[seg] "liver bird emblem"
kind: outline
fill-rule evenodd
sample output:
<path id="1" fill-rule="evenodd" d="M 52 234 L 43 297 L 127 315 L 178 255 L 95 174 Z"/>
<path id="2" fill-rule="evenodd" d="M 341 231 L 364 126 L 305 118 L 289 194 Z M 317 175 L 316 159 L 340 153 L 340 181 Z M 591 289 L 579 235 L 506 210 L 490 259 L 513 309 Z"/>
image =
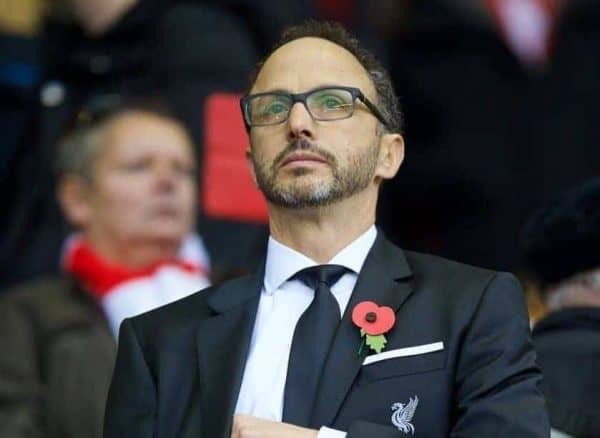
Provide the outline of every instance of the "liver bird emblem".
<path id="1" fill-rule="evenodd" d="M 410 431 L 414 435 L 415 429 L 411 422 L 417 406 L 419 402 L 417 395 L 413 398 L 409 398 L 409 402 L 405 405 L 401 403 L 397 402 L 393 404 L 391 408 L 393 412 L 391 419 L 393 425 L 397 427 L 401 431 L 405 433 L 409 433 Z"/>

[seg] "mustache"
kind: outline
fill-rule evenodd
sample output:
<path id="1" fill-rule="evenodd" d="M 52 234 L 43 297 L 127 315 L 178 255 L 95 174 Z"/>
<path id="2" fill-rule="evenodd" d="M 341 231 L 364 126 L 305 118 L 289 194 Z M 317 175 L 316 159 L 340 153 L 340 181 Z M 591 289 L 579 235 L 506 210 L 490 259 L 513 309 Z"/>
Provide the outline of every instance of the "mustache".
<path id="1" fill-rule="evenodd" d="M 285 149 L 280 152 L 275 158 L 274 163 L 275 167 L 280 167 L 288 155 L 299 150 L 309 152 L 319 156 L 325 160 L 331 165 L 336 165 L 336 159 L 334 155 L 313 143 L 304 137 L 293 141 L 288 144 Z"/>

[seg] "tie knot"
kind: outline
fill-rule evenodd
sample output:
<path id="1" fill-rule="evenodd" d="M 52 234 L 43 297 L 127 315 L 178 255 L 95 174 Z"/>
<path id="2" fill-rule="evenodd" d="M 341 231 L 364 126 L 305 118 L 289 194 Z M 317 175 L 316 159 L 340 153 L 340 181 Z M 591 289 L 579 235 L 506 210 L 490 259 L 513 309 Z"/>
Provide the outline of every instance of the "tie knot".
<path id="1" fill-rule="evenodd" d="M 306 268 L 296 273 L 293 277 L 298 279 L 310 287 L 316 289 L 319 283 L 324 283 L 329 288 L 337 282 L 348 270 L 346 267 L 338 265 L 319 265 L 307 268 Z"/>

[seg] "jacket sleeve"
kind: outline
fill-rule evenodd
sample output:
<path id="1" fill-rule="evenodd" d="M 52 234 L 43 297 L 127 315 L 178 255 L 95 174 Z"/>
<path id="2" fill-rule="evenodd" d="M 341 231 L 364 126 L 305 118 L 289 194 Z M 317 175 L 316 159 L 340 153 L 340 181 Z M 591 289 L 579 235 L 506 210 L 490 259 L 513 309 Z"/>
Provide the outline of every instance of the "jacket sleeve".
<path id="1" fill-rule="evenodd" d="M 456 396 L 454 410 L 456 419 L 450 433 L 450 437 L 473 437 L 477 436 L 494 437 L 516 436 L 523 437 L 549 437 L 550 429 L 544 399 L 539 388 L 542 376 L 536 364 L 536 356 L 531 344 L 528 314 L 525 306 L 523 292 L 517 279 L 510 274 L 502 273 L 494 275 L 483 293 L 469 326 L 460 350 L 455 378 Z"/>
<path id="2" fill-rule="evenodd" d="M 36 438 L 45 436 L 42 415 L 44 395 L 44 387 L 41 382 L 39 366 L 40 351 L 34 328 L 34 322 L 26 310 L 27 309 L 18 302 L 5 299 L 0 302 L 0 436 L 16 438 Z"/>
<path id="3" fill-rule="evenodd" d="M 156 388 L 137 336 L 131 319 L 126 319 L 122 324 L 120 329 L 117 358 L 109 393 L 106 409 L 104 431 L 104 438 L 118 438 L 122 437 L 135 438 L 151 438 L 154 434 L 154 426 L 157 402 L 156 397 Z"/>
<path id="4" fill-rule="evenodd" d="M 380 438 L 400 438 L 408 436 L 397 429 L 397 428 L 376 423 L 359 420 L 352 423 L 347 434 L 346 438 L 371 438 L 375 437 Z"/>

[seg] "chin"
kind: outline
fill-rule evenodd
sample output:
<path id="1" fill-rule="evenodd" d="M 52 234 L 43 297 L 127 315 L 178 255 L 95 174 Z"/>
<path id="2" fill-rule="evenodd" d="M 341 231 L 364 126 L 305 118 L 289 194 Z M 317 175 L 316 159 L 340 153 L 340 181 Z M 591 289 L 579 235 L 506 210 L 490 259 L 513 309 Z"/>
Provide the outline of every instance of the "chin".
<path id="1" fill-rule="evenodd" d="M 304 177 L 323 178 L 331 175 L 331 171 L 329 167 L 319 166 L 316 167 L 312 166 L 298 166 L 287 170 L 287 174 L 292 178 Z"/>
<path id="2" fill-rule="evenodd" d="M 312 169 L 304 168 L 298 168 L 282 178 L 278 178 L 278 182 L 281 187 L 291 188 L 295 186 L 319 186 L 325 184 L 331 184 L 333 177 L 330 173 L 325 173 L 317 172 Z"/>
<path id="3" fill-rule="evenodd" d="M 161 225 L 157 225 L 152 227 L 146 235 L 150 240 L 163 242 L 171 244 L 171 242 L 181 242 L 185 236 L 189 233 L 189 231 L 185 231 L 180 227 L 174 228 L 176 227 Z"/>

